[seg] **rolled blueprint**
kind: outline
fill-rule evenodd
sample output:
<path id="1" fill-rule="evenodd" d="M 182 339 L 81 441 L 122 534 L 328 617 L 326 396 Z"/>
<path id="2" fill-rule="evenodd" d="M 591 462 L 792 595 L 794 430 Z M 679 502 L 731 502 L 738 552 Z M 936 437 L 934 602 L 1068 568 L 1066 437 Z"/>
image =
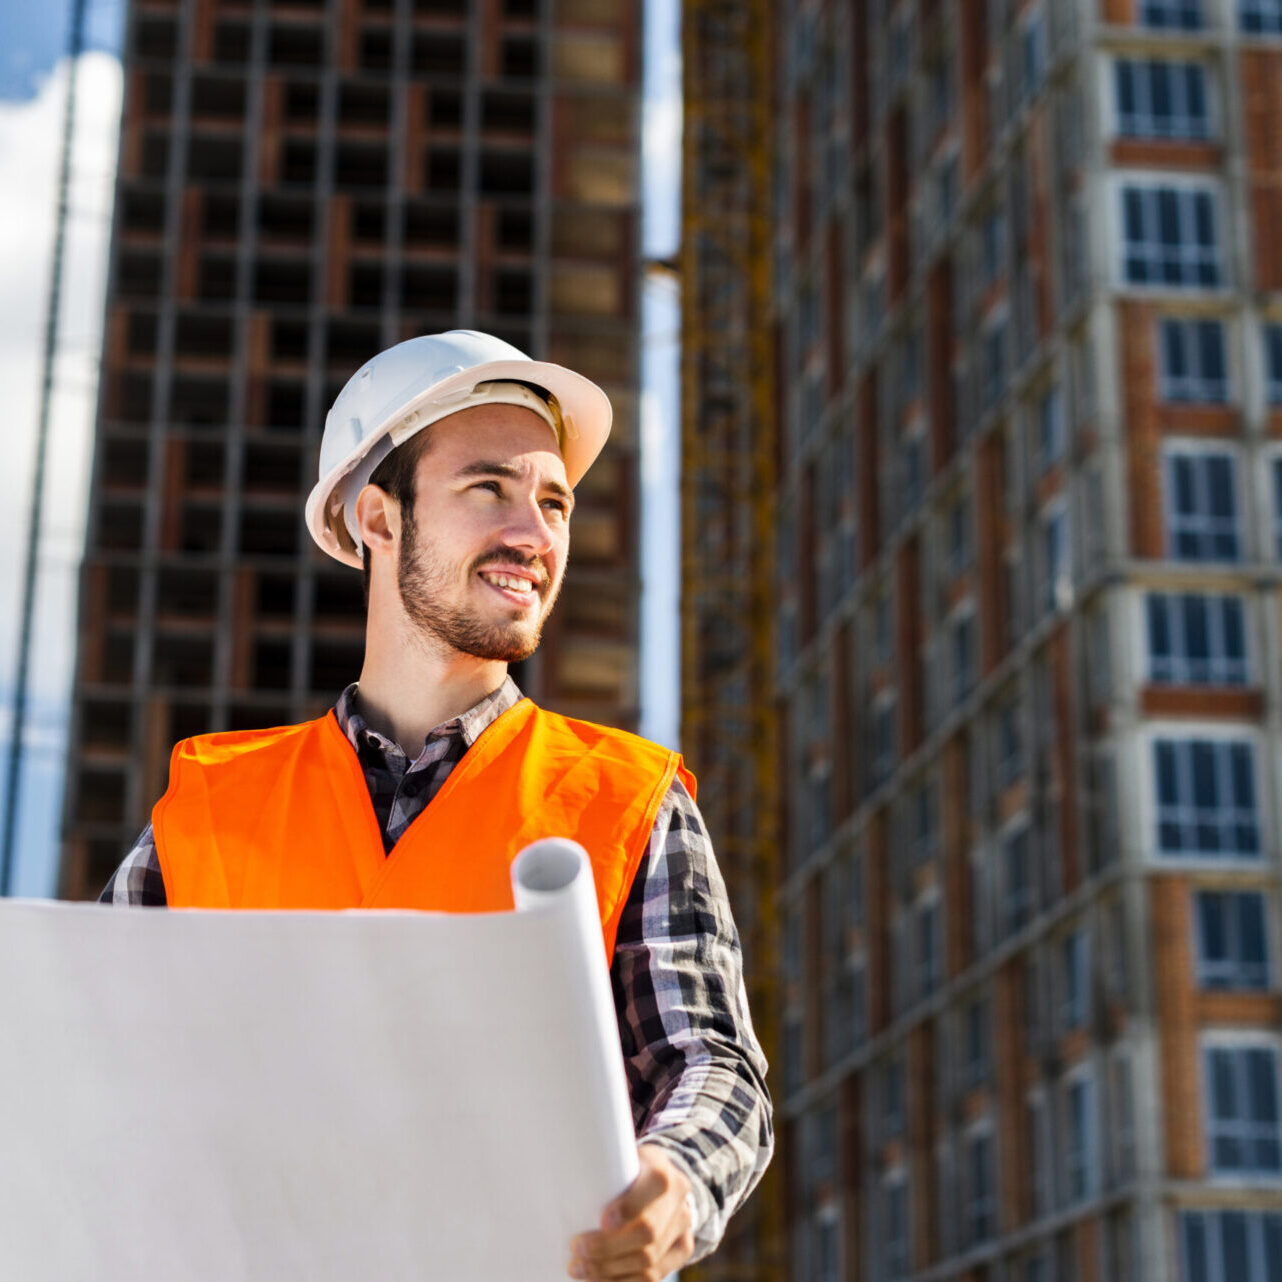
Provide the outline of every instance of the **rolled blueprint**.
<path id="1" fill-rule="evenodd" d="M 566 1043 L 566 1079 L 573 1083 L 581 1121 L 600 1138 L 592 1157 L 601 1166 L 584 1188 L 589 1201 L 570 1209 L 574 1225 L 596 1227 L 601 1207 L 592 1208 L 597 1188 L 609 1187 L 620 1193 L 636 1178 L 639 1168 L 631 1109 L 621 1055 L 616 1014 L 602 944 L 602 931 L 590 861 L 582 846 L 565 838 L 550 838 L 528 845 L 514 860 L 511 871 L 514 900 L 518 911 L 545 914 L 564 950 L 562 961 L 568 1004 L 591 1017 L 570 1021 L 568 1032 L 576 1041 Z M 573 1223 L 565 1224 L 573 1235 Z"/>
<path id="2" fill-rule="evenodd" d="M 569 843 L 543 842 L 521 854 L 512 871 L 517 912 L 481 914 L 158 911 L 15 901 L 0 904 L 0 1277 L 22 1282 L 293 1282 L 561 1282 L 573 1233 L 598 1226 L 601 1209 L 636 1176 L 636 1154 L 589 862 Z"/>

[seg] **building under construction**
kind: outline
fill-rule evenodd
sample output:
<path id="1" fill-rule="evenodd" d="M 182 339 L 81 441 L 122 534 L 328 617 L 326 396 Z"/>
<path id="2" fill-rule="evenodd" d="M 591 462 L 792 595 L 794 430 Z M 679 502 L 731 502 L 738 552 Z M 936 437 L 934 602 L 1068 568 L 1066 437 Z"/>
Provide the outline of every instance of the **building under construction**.
<path id="1" fill-rule="evenodd" d="M 195 732 L 289 723 L 320 714 L 361 669 L 364 621 L 361 578 L 314 549 L 302 523 L 326 410 L 347 378 L 372 354 L 407 337 L 459 326 L 490 331 L 537 357 L 571 365 L 607 389 L 616 424 L 608 449 L 578 489 L 573 565 L 541 651 L 514 674 L 526 693 L 563 712 L 630 727 L 637 718 L 637 433 L 639 374 L 639 121 L 641 8 L 631 0 L 130 0 L 124 60 L 126 81 L 66 797 L 64 895 L 96 896 L 164 790 L 171 744 Z"/>
<path id="2" fill-rule="evenodd" d="M 805 0 L 789 6 L 692 0 L 687 7 L 687 164 L 685 270 L 685 709 L 688 756 L 703 776 L 714 842 L 740 841 L 759 913 L 738 902 L 750 967 L 781 923 L 773 1087 L 780 1114 L 784 1226 L 767 1196 L 700 1276 L 827 1282 L 965 1279 L 969 1282 L 1275 1282 L 1282 1274 L 1279 949 L 1282 492 L 1282 5 L 1275 0 Z M 717 809 L 713 779 L 738 778 L 735 807 Z M 719 225 L 700 202 L 709 195 L 737 223 Z"/>

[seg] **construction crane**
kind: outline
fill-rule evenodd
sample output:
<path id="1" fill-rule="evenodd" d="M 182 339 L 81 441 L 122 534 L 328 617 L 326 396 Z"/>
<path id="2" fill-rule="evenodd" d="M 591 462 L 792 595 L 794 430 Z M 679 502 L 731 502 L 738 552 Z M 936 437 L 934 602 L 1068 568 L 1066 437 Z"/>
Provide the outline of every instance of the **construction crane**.
<path id="1" fill-rule="evenodd" d="M 778 1064 L 780 999 L 775 893 L 780 880 L 780 836 L 773 647 L 776 433 L 772 377 L 773 345 L 766 323 L 770 298 L 770 5 L 764 0 L 685 0 L 682 18 L 684 109 L 681 276 L 682 319 L 682 745 L 701 777 L 700 801 L 720 858 L 743 937 L 748 992 L 756 1026 L 768 1058 Z M 699 1282 L 745 1282 L 786 1277 L 783 1164 L 775 1164 L 718 1253 L 682 1274 Z"/>

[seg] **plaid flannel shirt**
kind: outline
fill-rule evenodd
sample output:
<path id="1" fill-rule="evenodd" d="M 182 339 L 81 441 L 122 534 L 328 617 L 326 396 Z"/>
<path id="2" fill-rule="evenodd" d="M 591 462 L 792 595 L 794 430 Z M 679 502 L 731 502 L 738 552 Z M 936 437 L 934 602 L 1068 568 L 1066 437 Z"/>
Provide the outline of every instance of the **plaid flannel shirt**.
<path id="1" fill-rule="evenodd" d="M 690 1179 L 696 1203 L 696 1261 L 716 1248 L 729 1218 L 759 1181 L 773 1151 L 771 1104 L 765 1082 L 766 1064 L 752 1027 L 743 980 L 740 944 L 720 872 L 698 807 L 679 780 L 673 781 L 662 803 L 619 925 L 611 979 L 636 1132 L 640 1141 L 657 1143 Z M 482 730 L 523 697 L 510 677 L 466 713 L 433 729 L 413 762 L 399 745 L 369 727 L 356 709 L 356 684 L 345 689 L 334 711 L 362 766 L 387 852 L 435 795 Z M 149 824 L 105 887 L 99 901 L 118 905 L 165 906 L 166 895 L 152 831 Z"/>

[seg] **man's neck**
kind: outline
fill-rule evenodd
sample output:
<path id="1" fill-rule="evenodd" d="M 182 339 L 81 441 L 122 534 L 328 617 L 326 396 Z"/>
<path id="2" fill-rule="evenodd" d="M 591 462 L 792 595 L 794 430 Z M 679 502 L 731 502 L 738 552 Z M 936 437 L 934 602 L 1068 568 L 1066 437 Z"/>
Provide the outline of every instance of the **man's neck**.
<path id="1" fill-rule="evenodd" d="M 368 648 L 358 683 L 357 706 L 368 726 L 398 743 L 412 759 L 421 749 L 428 734 L 438 726 L 466 712 L 504 683 L 508 666 L 500 661 L 481 660 L 463 654 L 437 655 L 416 646 L 396 654 L 394 663 Z"/>

